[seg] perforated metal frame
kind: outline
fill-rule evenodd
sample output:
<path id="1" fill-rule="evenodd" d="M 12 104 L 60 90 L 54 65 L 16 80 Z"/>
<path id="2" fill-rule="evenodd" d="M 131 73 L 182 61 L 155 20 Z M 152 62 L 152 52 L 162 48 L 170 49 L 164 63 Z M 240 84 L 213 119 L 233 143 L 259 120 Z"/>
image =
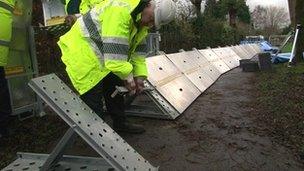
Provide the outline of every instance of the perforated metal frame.
<path id="1" fill-rule="evenodd" d="M 39 78 L 32 79 L 29 85 L 63 120 L 81 137 L 99 154 L 110 164 L 117 170 L 148 170 L 146 171 L 158 170 L 158 168 L 153 166 L 139 154 L 128 144 L 100 118 L 74 93 L 54 74 L 50 74 Z"/>
<path id="2" fill-rule="evenodd" d="M 162 115 L 157 118 L 168 119 L 174 119 L 178 117 L 181 113 L 178 112 L 166 99 L 166 98 L 161 95 L 158 91 L 159 90 L 152 90 L 154 91 L 150 91 L 146 92 L 146 93 L 158 107 L 162 112 L 163 115 Z M 151 83 L 149 81 L 145 81 L 145 87 L 153 87 Z"/>
<path id="3" fill-rule="evenodd" d="M 36 56 L 35 42 L 34 31 L 31 25 L 32 17 L 32 0 L 15 0 L 16 6 L 15 12 L 19 15 L 13 15 L 12 34 L 8 59 L 8 63 L 5 68 L 9 70 L 13 71 L 10 75 L 7 71 L 6 77 L 8 82 L 8 86 L 10 95 L 10 102 L 12 110 L 11 115 L 17 116 L 19 120 L 23 120 L 36 115 L 42 115 L 44 114 L 42 106 L 41 101 L 29 87 L 28 88 L 27 82 L 32 78 L 38 75 L 38 66 Z M 33 115 L 24 115 L 23 112 L 29 112 Z M 2 30 L 2 21 L 0 21 L 0 33 Z"/>
<path id="4" fill-rule="evenodd" d="M 149 81 L 145 80 L 144 83 L 145 87 L 153 89 L 154 90 L 149 91 L 145 91 L 141 96 L 146 96 L 154 103 L 145 104 L 138 102 L 134 104 L 132 104 L 136 98 L 132 99 L 132 101 L 128 104 L 130 105 L 126 111 L 126 114 L 130 116 L 137 116 L 153 118 L 166 119 L 172 120 L 178 117 L 181 113 L 180 113 L 160 94 L 152 85 Z"/>
<path id="5" fill-rule="evenodd" d="M 103 171 L 107 171 L 114 170 L 114 168 L 110 165 L 103 159 L 102 158 L 88 157 L 76 156 L 64 155 L 61 161 L 55 165 L 53 170 L 56 171 L 96 171 L 98 170 Z M 50 155 L 46 154 L 22 153 L 18 152 L 17 155 L 18 158 L 12 163 L 0 171 L 40 171 L 41 168 L 43 164 L 47 159 Z"/>

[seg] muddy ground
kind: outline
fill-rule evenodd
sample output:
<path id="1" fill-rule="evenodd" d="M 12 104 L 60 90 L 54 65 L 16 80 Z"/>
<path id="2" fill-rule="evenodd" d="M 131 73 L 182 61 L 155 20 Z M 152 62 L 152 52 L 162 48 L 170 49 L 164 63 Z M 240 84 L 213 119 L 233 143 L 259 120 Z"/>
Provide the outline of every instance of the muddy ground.
<path id="1" fill-rule="evenodd" d="M 160 170 L 165 171 L 186 171 L 215 170 L 304 170 L 303 164 L 300 163 L 290 150 L 283 146 L 276 143 L 262 131 L 260 124 L 255 123 L 254 115 L 259 115 L 254 108 L 254 80 L 257 73 L 247 73 L 241 72 L 241 69 L 237 68 L 221 76 L 218 81 L 200 96 L 179 118 L 174 121 L 170 121 L 141 118 L 131 118 L 132 121 L 146 126 L 146 133 L 139 135 L 132 135 L 122 134 L 122 137 L 155 166 L 160 166 Z M 38 123 L 35 128 L 36 132 L 32 133 L 31 126 L 26 123 L 34 121 L 23 121 L 22 125 L 27 125 L 25 129 L 18 130 L 8 142 L 1 142 L 1 146 L 5 148 L 4 153 L 0 158 L 2 164 L 10 161 L 17 151 L 45 152 L 49 153 L 64 132 L 63 130 L 67 128 L 57 117 L 47 115 L 46 119 L 38 119 Z M 98 155 L 88 146 L 83 141 L 78 140 L 72 149 L 68 150 L 68 154 L 92 156 Z M 42 135 L 45 140 L 33 143 L 34 138 L 39 139 Z M 41 127 L 43 127 L 42 131 L 51 132 L 41 135 Z M 28 137 L 22 139 L 22 135 Z M 29 141 L 24 144 L 23 141 Z"/>
<path id="2" fill-rule="evenodd" d="M 241 69 L 237 68 L 225 74 L 211 87 L 205 92 L 175 121 L 171 122 L 167 122 L 155 120 L 146 120 L 138 121 L 147 126 L 147 133 L 141 136 L 124 136 L 129 143 L 133 145 L 150 161 L 156 165 L 160 165 L 161 170 L 178 170 L 182 171 L 187 170 L 191 171 L 198 170 L 303 170 L 303 165 L 298 162 L 290 151 L 284 147 L 277 144 L 268 137 L 260 136 L 260 133 L 255 131 L 257 125 L 252 117 L 253 106 L 251 104 L 254 91 L 253 90 L 254 73 L 247 73 L 241 72 Z"/>

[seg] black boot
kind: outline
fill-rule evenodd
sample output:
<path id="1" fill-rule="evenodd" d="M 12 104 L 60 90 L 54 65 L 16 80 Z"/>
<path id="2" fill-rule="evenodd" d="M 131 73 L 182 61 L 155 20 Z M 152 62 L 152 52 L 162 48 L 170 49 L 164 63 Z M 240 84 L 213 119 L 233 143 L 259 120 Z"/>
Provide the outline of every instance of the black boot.
<path id="1" fill-rule="evenodd" d="M 114 120 L 113 125 L 113 127 L 116 132 L 121 132 L 135 134 L 141 134 L 145 132 L 145 128 L 144 130 L 143 126 L 135 124 L 132 124 L 128 122 L 122 122 L 124 123 L 119 122 L 115 122 Z"/>

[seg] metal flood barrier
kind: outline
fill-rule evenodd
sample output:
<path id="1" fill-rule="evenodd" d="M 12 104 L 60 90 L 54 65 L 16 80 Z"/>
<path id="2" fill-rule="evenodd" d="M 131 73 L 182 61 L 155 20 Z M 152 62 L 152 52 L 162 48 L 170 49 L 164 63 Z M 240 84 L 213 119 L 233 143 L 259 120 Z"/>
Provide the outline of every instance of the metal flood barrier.
<path id="1" fill-rule="evenodd" d="M 39 78 L 32 79 L 29 84 L 32 89 L 67 123 L 70 127 L 63 137 L 54 149 L 50 155 L 43 154 L 23 153 L 18 153 L 18 159 L 2 170 L 4 171 L 27 170 L 36 171 L 40 170 L 43 171 L 54 170 L 58 171 L 71 170 L 109 170 L 115 170 L 120 171 L 127 170 L 150 171 L 158 170 L 158 167 L 154 167 L 146 160 L 121 137 L 93 111 L 66 85 L 54 74 L 50 74 Z M 66 149 L 73 145 L 73 144 L 78 135 L 80 137 L 98 153 L 103 158 L 95 158 L 75 156 L 64 156 L 63 154 Z"/>
<path id="2" fill-rule="evenodd" d="M 193 84 L 188 84 L 190 80 L 164 55 L 160 55 L 162 56 L 157 56 L 148 58 L 147 63 L 149 67 L 148 68 L 149 73 L 155 73 L 149 75 L 148 79 L 152 86 L 154 86 L 157 91 L 180 113 L 181 113 L 199 96 L 200 92 Z"/>
<path id="3" fill-rule="evenodd" d="M 195 100 L 198 97 L 206 90 L 223 74 L 230 70 L 239 66 L 241 59 L 249 59 L 258 54 L 261 51 L 258 44 L 247 44 L 243 45 L 240 45 L 228 47 L 211 48 L 198 50 L 194 49 L 191 51 L 182 51 L 178 53 L 168 54 L 164 54 L 147 58 L 148 71 L 149 75 L 146 84 L 154 89 L 146 94 L 153 102 L 158 110 L 155 115 L 155 109 L 152 113 L 147 110 L 140 110 L 142 111 L 133 110 L 129 112 L 131 115 L 157 118 L 173 120 L 182 114 Z"/>

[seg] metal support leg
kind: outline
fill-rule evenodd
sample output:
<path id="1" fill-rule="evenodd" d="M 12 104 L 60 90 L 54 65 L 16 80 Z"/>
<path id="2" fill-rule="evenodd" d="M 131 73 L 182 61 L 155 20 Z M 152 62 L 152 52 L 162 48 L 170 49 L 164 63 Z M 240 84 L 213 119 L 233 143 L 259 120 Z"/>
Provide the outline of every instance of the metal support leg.
<path id="1" fill-rule="evenodd" d="M 291 31 L 286 38 L 283 43 L 280 47 L 278 51 L 276 52 L 275 56 L 277 56 L 280 52 L 281 54 L 282 49 L 286 46 L 289 41 L 294 35 L 294 31 Z"/>
<path id="2" fill-rule="evenodd" d="M 299 24 L 298 23 L 297 27 L 294 39 L 294 41 L 291 54 L 289 62 L 289 66 L 288 64 L 289 68 L 291 65 L 290 65 L 293 61 L 293 59 L 295 55 L 296 47 L 298 36 L 300 29 L 301 25 Z"/>
<path id="3" fill-rule="evenodd" d="M 65 134 L 60 141 L 56 146 L 41 168 L 40 171 L 47 171 L 51 169 L 53 167 L 59 162 L 62 157 L 65 150 L 73 143 L 74 143 L 75 139 L 76 139 L 77 135 L 73 129 L 74 128 L 69 128 L 69 129 Z"/>

